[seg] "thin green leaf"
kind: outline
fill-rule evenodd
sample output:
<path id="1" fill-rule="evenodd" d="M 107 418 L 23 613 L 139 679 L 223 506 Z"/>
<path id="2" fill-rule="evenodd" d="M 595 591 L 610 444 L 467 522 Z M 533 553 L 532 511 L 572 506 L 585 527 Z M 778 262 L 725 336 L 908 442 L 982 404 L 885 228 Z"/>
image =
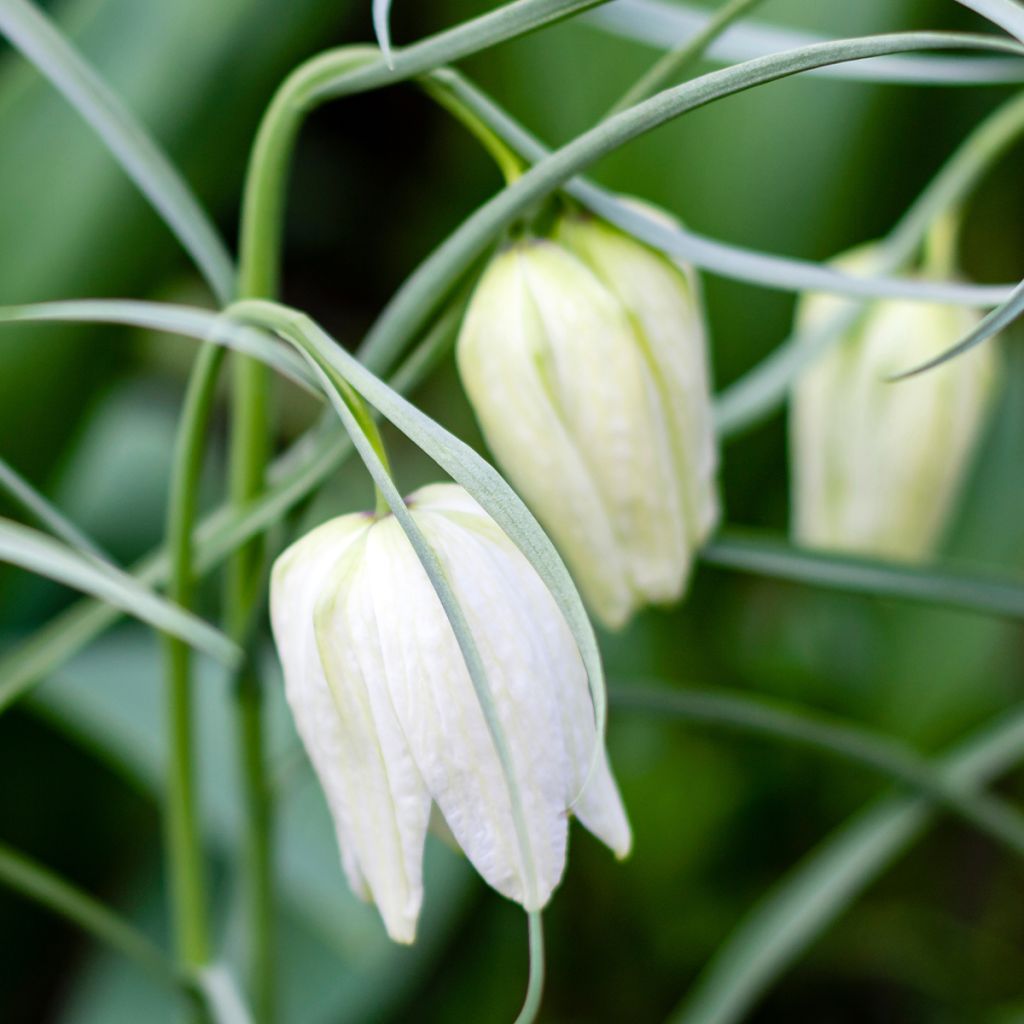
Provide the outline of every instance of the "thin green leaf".
<path id="1" fill-rule="evenodd" d="M 204 518 L 195 532 L 195 569 L 200 575 L 211 570 L 236 548 L 269 528 L 314 490 L 353 453 L 351 442 L 339 431 L 333 416 L 311 429 L 272 463 L 268 471 L 268 486 L 260 498 L 241 509 L 226 503 Z M 88 600 L 80 602 L 53 618 L 0 660 L 0 713 L 34 686 L 117 621 L 121 612 L 110 605 Z M 453 304 L 437 322 L 390 380 L 398 391 L 409 391 L 418 384 L 451 346 L 462 316 L 463 305 Z M 166 583 L 169 567 L 166 548 L 160 548 L 133 567 L 135 578 L 141 585 L 153 587 Z"/>
<path id="2" fill-rule="evenodd" d="M 982 286 L 951 282 L 939 282 L 887 276 L 880 271 L 870 276 L 857 276 L 811 261 L 765 253 L 711 239 L 681 226 L 657 219 L 585 179 L 575 177 L 565 185 L 565 191 L 605 219 L 664 253 L 732 279 L 785 290 L 810 290 L 874 298 L 900 298 L 987 307 L 1003 301 L 1013 292 L 1011 284 Z M 433 86 L 450 92 L 510 147 L 532 163 L 544 161 L 552 152 L 467 79 L 454 70 L 446 68 L 432 72 L 429 77 Z"/>
<path id="3" fill-rule="evenodd" d="M 1013 84 L 1024 81 L 1024 60 L 1009 58 L 878 57 L 867 61 L 815 69 L 808 74 L 851 80 L 898 84 L 959 86 Z M 690 3 L 661 0 L 619 0 L 584 16 L 584 21 L 608 33 L 666 50 L 676 46 L 679 40 L 704 29 L 714 16 L 707 8 Z M 733 27 L 708 49 L 707 58 L 721 65 L 748 60 L 783 50 L 825 41 L 824 36 L 749 19 Z"/>
<path id="4" fill-rule="evenodd" d="M 849 592 L 899 599 L 999 616 L 1015 620 L 1024 620 L 1024 580 L 961 572 L 942 566 L 919 567 L 799 548 L 770 535 L 728 530 L 715 537 L 700 553 L 701 560 L 713 566 Z"/>
<path id="5" fill-rule="evenodd" d="M 932 806 L 926 798 L 895 795 L 875 803 L 849 821 L 815 849 L 768 893 L 715 955 L 671 1020 L 676 1024 L 732 1024 L 742 1019 L 760 996 L 841 913 L 880 871 L 917 839 L 932 819 Z M 1017 708 L 993 722 L 935 763 L 950 785 L 958 787 L 967 797 L 1021 759 L 1024 748 L 1024 708 Z"/>
<path id="6" fill-rule="evenodd" d="M 907 379 L 937 367 L 954 358 L 965 353 L 972 348 L 992 338 L 1001 331 L 1008 327 L 1024 313 L 1024 280 L 1022 280 L 1008 300 L 985 316 L 969 334 L 959 342 L 936 357 L 911 369 L 895 375 L 888 379 L 895 382 Z"/>
<path id="7" fill-rule="evenodd" d="M 43 533 L 5 519 L 0 519 L 0 560 L 57 581 L 103 600 L 162 631 L 170 633 L 228 665 L 236 665 L 241 659 L 241 651 L 215 628 L 155 594 L 131 576 L 113 566 L 79 554 L 75 550 Z"/>
<path id="8" fill-rule="evenodd" d="M 114 94 L 67 41 L 53 22 L 30 0 L 4 0 L 0 5 L 0 31 L 47 77 L 98 134 L 119 163 L 178 238 L 204 276 L 220 303 L 230 301 L 234 288 L 234 269 L 229 255 L 213 225 L 175 167 L 119 98 Z"/>
<path id="9" fill-rule="evenodd" d="M 166 955 L 131 924 L 64 879 L 4 844 L 0 844 L 0 882 L 76 924 L 96 939 L 137 963 L 163 985 L 177 992 L 183 992 L 183 981 Z"/>
<path id="10" fill-rule="evenodd" d="M 587 672 L 599 737 L 604 735 L 606 712 L 604 677 L 598 645 L 583 602 L 557 550 L 526 506 L 501 475 L 479 454 L 388 386 L 346 351 L 309 318 L 293 312 L 296 328 L 314 347 L 318 357 L 409 438 L 476 499 L 528 559 L 556 601 L 573 634 Z M 282 308 L 265 303 L 251 302 L 237 304 L 228 311 L 240 316 L 280 317 Z"/>
<path id="11" fill-rule="evenodd" d="M 976 12 L 1014 36 L 1024 43 L 1024 8 L 1015 0 L 956 0 L 963 6 Z"/>
<path id="12" fill-rule="evenodd" d="M 194 983 L 211 1015 L 214 1024 L 252 1024 L 253 1018 L 243 999 L 233 976 L 224 964 L 212 964 L 195 971 Z"/>
<path id="13" fill-rule="evenodd" d="M 372 0 L 372 17 L 374 29 L 382 54 L 389 67 L 394 67 L 389 21 L 390 17 L 391 0 Z"/>
<path id="14" fill-rule="evenodd" d="M 103 323 L 126 325 L 158 330 L 219 344 L 259 359 L 309 392 L 319 397 L 321 393 L 314 378 L 301 358 L 268 334 L 227 320 L 215 312 L 196 307 L 134 300 L 85 299 L 49 302 L 27 305 L 0 307 L 0 323 L 29 321 Z"/>
<path id="15" fill-rule="evenodd" d="M 64 516 L 62 512 L 18 473 L 4 460 L 0 457 L 0 488 L 5 489 L 15 501 L 33 516 L 54 535 L 82 554 L 104 561 L 110 561 L 109 557 L 89 538 Z"/>
<path id="16" fill-rule="evenodd" d="M 670 688 L 664 684 L 657 686 L 620 685 L 610 692 L 614 706 L 757 734 L 783 742 L 801 745 L 870 769 L 934 799 L 975 828 L 1019 855 L 1024 855 L 1024 815 L 997 798 L 983 794 L 966 797 L 961 789 L 940 774 L 928 760 L 900 741 L 861 727 L 832 719 L 805 708 L 796 709 L 781 702 L 747 694 L 730 694 L 724 691 Z"/>
<path id="17" fill-rule="evenodd" d="M 756 86 L 824 65 L 890 53 L 932 49 L 974 49 L 1021 54 L 1020 45 L 989 37 L 965 34 L 924 32 L 883 35 L 818 44 L 752 61 L 711 73 L 665 91 L 606 120 L 541 161 L 473 213 L 406 280 L 367 335 L 360 355 L 389 365 L 461 277 L 498 235 L 538 201 L 562 187 L 587 166 L 633 139 L 693 109 Z"/>

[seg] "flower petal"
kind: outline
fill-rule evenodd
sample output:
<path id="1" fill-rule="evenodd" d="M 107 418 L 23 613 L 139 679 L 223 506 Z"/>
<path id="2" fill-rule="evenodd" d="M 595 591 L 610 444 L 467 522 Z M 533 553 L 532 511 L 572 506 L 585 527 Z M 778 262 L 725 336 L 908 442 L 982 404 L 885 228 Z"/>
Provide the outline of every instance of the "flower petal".
<path id="1" fill-rule="evenodd" d="M 351 841 L 370 892 L 381 913 L 390 936 L 398 942 L 412 942 L 422 901 L 422 860 L 432 803 L 393 709 L 389 693 L 386 652 L 394 639 L 380 628 L 373 594 L 375 582 L 368 552 L 380 523 L 365 534 L 365 546 L 354 560 L 336 566 L 315 608 L 315 626 L 319 650 L 335 710 L 339 743 L 333 754 L 347 806 Z"/>
<path id="2" fill-rule="evenodd" d="M 490 265 L 475 292 L 458 340 L 457 357 L 460 375 L 491 450 L 520 494 L 554 540 L 593 612 L 611 627 L 623 625 L 637 604 L 606 505 L 575 435 L 559 414 L 546 365 L 544 329 L 528 290 L 519 247 L 501 253 Z"/>
<path id="3" fill-rule="evenodd" d="M 537 623 L 512 584 L 521 582 L 521 571 L 509 577 L 502 562 L 506 555 L 491 539 L 442 513 L 429 513 L 414 496 L 411 503 L 417 522 L 440 559 L 474 634 L 513 763 L 513 783 L 519 795 L 532 870 L 524 860 L 509 785 L 455 637 L 438 599 L 403 532 L 393 518 L 377 523 L 368 540 L 366 564 L 381 630 L 390 638 L 385 653 L 386 673 L 394 707 L 420 771 L 455 838 L 481 875 L 496 889 L 532 910 L 543 906 L 564 870 L 567 826 L 565 792 L 568 766 L 558 724 L 557 709 L 530 637 Z M 488 518 L 489 530 L 504 536 Z"/>
<path id="4" fill-rule="evenodd" d="M 349 547 L 363 536 L 371 523 L 367 517 L 356 514 L 337 518 L 318 527 L 283 552 L 274 565 L 270 589 L 270 610 L 275 643 L 282 662 L 286 696 L 299 734 L 326 796 L 334 823 L 344 870 L 353 892 L 365 899 L 370 895 L 352 840 L 349 806 L 341 780 L 336 752 L 343 744 L 333 702 L 322 666 L 314 632 L 314 610 L 318 595 L 335 565 Z"/>

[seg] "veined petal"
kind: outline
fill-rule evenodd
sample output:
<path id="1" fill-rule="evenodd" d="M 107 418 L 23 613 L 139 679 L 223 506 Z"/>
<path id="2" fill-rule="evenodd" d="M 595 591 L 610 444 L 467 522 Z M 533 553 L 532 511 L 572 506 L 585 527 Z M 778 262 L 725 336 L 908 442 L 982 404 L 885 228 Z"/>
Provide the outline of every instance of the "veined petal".
<path id="1" fill-rule="evenodd" d="M 344 872 L 354 893 L 365 899 L 371 896 L 354 845 L 351 805 L 342 779 L 344 736 L 321 663 L 314 630 L 314 611 L 317 599 L 336 564 L 354 544 L 360 546 L 372 520 L 359 513 L 333 519 L 312 531 L 282 553 L 274 565 L 270 589 L 270 610 L 275 643 L 282 662 L 286 696 L 300 737 L 327 798 L 335 828 Z"/>
<path id="2" fill-rule="evenodd" d="M 561 219 L 555 236 L 583 261 L 617 297 L 626 312 L 655 381 L 675 460 L 678 487 L 690 546 L 701 545 L 718 519 L 719 509 L 716 481 L 718 457 L 712 421 L 711 387 L 706 332 L 697 277 L 691 267 L 676 263 L 599 219 L 578 213 Z M 643 204 L 645 211 L 670 222 L 668 216 Z"/>
<path id="3" fill-rule="evenodd" d="M 375 599 L 374 561 L 370 555 L 375 536 L 382 524 L 378 522 L 365 533 L 359 552 L 337 564 L 316 605 L 315 620 L 319 652 L 334 705 L 340 744 L 333 754 L 346 802 L 352 842 L 370 893 L 380 911 L 390 936 L 398 942 L 412 942 L 422 901 L 422 859 L 431 810 L 430 795 L 414 761 L 393 708 L 389 692 L 387 651 L 395 640 L 379 624 Z"/>
<path id="4" fill-rule="evenodd" d="M 794 474 L 794 529 L 801 542 L 820 547 L 909 560 L 925 559 L 938 543 L 950 517 L 986 417 L 997 358 L 995 346 L 983 346 L 925 374 L 894 384 L 885 378 L 938 355 L 970 330 L 978 315 L 965 309 L 889 300 L 870 305 L 856 326 L 802 375 L 795 389 L 791 412 L 791 440 Z M 812 326 L 842 307 L 833 300 L 811 295 L 800 307 L 798 323 Z M 871 247 L 864 247 L 836 262 L 857 268 L 870 259 Z"/>
<path id="5" fill-rule="evenodd" d="M 488 683 L 513 762 L 513 781 L 521 803 L 532 870 L 522 856 L 508 783 L 454 634 L 437 597 L 404 534 L 393 518 L 376 524 L 367 545 L 367 575 L 373 582 L 374 602 L 381 630 L 390 638 L 385 653 L 387 678 L 393 705 L 419 769 L 455 838 L 481 875 L 500 892 L 534 910 L 544 905 L 564 870 L 567 826 L 565 793 L 568 768 L 553 695 L 542 684 L 544 668 L 538 661 L 531 635 L 538 623 L 503 574 L 504 553 L 487 538 L 440 513 L 424 511 L 413 497 L 411 505 L 415 519 L 439 557 L 466 616 L 485 665 Z"/>
<path id="6" fill-rule="evenodd" d="M 543 327 L 528 291 L 518 247 L 496 256 L 477 287 L 459 337 L 457 355 L 460 374 L 490 448 L 518 491 L 558 546 L 593 612 L 612 627 L 624 624 L 637 602 L 609 515 L 583 452 L 558 410 L 546 361 Z"/>
<path id="7" fill-rule="evenodd" d="M 449 485 L 435 485 L 421 489 L 409 499 L 410 508 L 440 514 L 485 538 L 492 547 L 491 562 L 508 593 L 516 595 L 515 606 L 505 605 L 510 617 L 505 628 L 521 631 L 522 642 L 529 645 L 529 670 L 539 684 L 554 696 L 561 736 L 570 768 L 564 798 L 566 807 L 580 797 L 573 810 L 585 826 L 622 857 L 628 854 L 632 840 L 629 825 L 603 749 L 591 774 L 592 755 L 597 738 L 594 711 L 584 666 L 571 632 L 550 593 L 516 547 L 462 488 Z"/>
<path id="8" fill-rule="evenodd" d="M 521 250 L 524 276 L 544 331 L 546 364 L 553 396 L 562 419 L 587 464 L 608 515 L 634 591 L 647 600 L 666 601 L 678 597 L 682 587 L 681 566 L 688 565 L 689 553 L 669 431 L 656 384 L 622 304 L 581 261 L 557 244 L 541 242 Z"/>

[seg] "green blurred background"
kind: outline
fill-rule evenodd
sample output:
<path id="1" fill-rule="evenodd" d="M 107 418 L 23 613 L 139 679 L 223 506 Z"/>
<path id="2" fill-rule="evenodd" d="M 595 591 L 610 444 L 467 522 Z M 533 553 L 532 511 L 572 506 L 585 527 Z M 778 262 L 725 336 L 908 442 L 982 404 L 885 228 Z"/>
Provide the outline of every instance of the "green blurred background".
<path id="1" fill-rule="evenodd" d="M 549 976 L 543 1021 L 660 1022 L 752 904 L 807 851 L 885 787 L 876 776 L 806 751 L 621 710 L 613 715 L 609 743 L 637 836 L 634 856 L 622 866 L 577 828 L 567 877 L 547 913 Z M 602 182 L 658 202 L 704 233 L 778 252 L 818 259 L 886 231 L 971 126 L 1009 93 L 1006 89 L 885 87 L 818 79 L 785 81 L 698 111 L 607 158 L 594 173 Z M 1024 661 L 1021 629 L 995 621 L 700 569 L 684 607 L 644 615 L 624 634 L 602 639 L 610 677 L 621 689 L 641 679 L 737 689 L 804 702 L 936 750 L 1020 698 Z M 431 845 L 423 937 L 411 951 L 390 947 L 374 914 L 346 894 L 323 807 L 280 704 L 277 668 L 266 650 L 281 800 L 278 824 L 283 1022 L 502 1021 L 513 1017 L 525 983 L 525 921 L 445 848 Z M 0 836 L 132 916 L 162 942 L 166 931 L 160 833 L 161 681 L 158 646 L 143 629 L 119 626 L 0 720 Z M 883 875 L 762 1001 L 750 1021 L 879 1022 L 1024 1021 L 1024 925 L 1021 864 L 952 822 L 942 825 Z M 353 346 L 405 274 L 501 183 L 475 142 L 410 84 L 330 106 L 313 116 L 297 149 L 287 228 L 285 295 Z M 167 147 L 229 238 L 235 237 L 241 174 L 260 112 L 287 69 L 322 47 L 370 38 L 367 0 L 68 0 L 51 8 L 91 61 Z M 193 346 L 118 329 L 5 328 L 0 337 L 0 447 L 3 455 L 123 562 L 160 542 L 172 436 Z M 209 301 L 176 244 L 86 126 L 16 53 L 0 51 L 0 304 L 83 295 Z M 22 898 L 0 890 L 0 1021 L 81 1024 L 173 1020 L 173 1010 L 146 978 Z M 543 138 L 556 144 L 591 126 L 655 55 L 576 21 L 465 61 L 465 70 Z M 949 548 L 960 561 L 1024 572 L 1024 364 L 1007 343 L 1006 386 Z M 202 787 L 222 947 L 236 956 L 239 926 L 229 857 L 238 817 L 224 679 L 204 664 L 201 674 Z M 793 297 L 705 276 L 717 383 L 727 385 L 787 335 Z M 987 179 L 970 209 L 963 250 L 964 269 L 977 280 L 1004 281 L 1020 276 L 1024 217 L 1020 146 Z M 893 29 L 983 27 L 952 0 L 766 0 L 761 17 L 837 35 Z M 785 419 L 780 413 L 724 450 L 727 522 L 786 530 Z M 2 644 L 13 644 L 71 600 L 67 592 L 18 572 L 0 575 Z M 394 36 L 404 42 L 485 10 L 476 0 L 395 1 Z M 467 440 L 480 441 L 448 360 L 417 399 Z M 304 515 L 309 523 L 369 502 L 369 485 L 355 466 L 340 474 Z M 281 390 L 277 410 L 282 444 L 312 420 L 313 410 L 296 392 Z M 210 440 L 208 503 L 221 496 L 224 407 Z M 437 474 L 392 436 L 404 489 Z M 215 613 L 216 585 L 209 587 L 203 610 Z"/>

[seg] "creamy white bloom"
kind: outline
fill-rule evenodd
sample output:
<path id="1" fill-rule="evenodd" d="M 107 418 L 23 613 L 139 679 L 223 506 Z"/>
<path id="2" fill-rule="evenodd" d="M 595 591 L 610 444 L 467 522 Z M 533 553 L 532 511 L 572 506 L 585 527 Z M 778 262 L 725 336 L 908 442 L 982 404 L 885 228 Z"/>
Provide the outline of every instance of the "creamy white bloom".
<path id="1" fill-rule="evenodd" d="M 400 942 L 412 942 L 422 900 L 422 856 L 433 806 L 477 870 L 497 890 L 531 910 L 543 907 L 564 871 L 569 810 L 621 857 L 630 851 L 630 828 L 602 748 L 586 788 L 597 733 L 585 669 L 568 625 L 538 574 L 506 535 L 461 487 L 437 484 L 414 493 L 406 504 L 441 563 L 476 641 L 513 764 L 514 784 L 520 795 L 534 879 L 523 860 L 508 783 L 450 623 L 410 543 L 394 516 L 345 515 L 312 531 L 281 555 L 274 567 L 271 589 L 272 625 L 285 676 L 286 695 L 300 735 L 324 789 L 334 821 L 344 869 L 353 891 L 377 904 L 390 937 Z"/>
<path id="2" fill-rule="evenodd" d="M 552 240 L 529 239 L 515 243 L 495 257 L 476 288 L 458 340 L 457 357 L 462 380 L 494 456 L 557 544 L 593 612 L 609 627 L 621 627 L 642 604 L 675 601 L 684 590 L 694 552 L 717 522 L 716 449 L 713 432 L 705 334 L 698 291 L 693 274 L 609 225 L 588 215 L 572 215 L 559 221 Z"/>
<path id="3" fill-rule="evenodd" d="M 905 301 L 882 301 L 871 304 L 852 330 L 800 376 L 792 396 L 790 419 L 793 533 L 801 543 L 821 548 L 912 561 L 927 558 L 935 549 L 949 520 L 991 404 L 998 353 L 991 341 L 918 376 L 894 383 L 888 378 L 928 361 L 954 345 L 976 325 L 979 314 L 963 308 Z M 838 297 L 814 295 L 803 298 L 797 316 L 798 327 L 811 329 L 841 312 L 847 303 Z M 852 272 L 870 268 L 874 248 L 867 245 L 835 261 Z"/>

